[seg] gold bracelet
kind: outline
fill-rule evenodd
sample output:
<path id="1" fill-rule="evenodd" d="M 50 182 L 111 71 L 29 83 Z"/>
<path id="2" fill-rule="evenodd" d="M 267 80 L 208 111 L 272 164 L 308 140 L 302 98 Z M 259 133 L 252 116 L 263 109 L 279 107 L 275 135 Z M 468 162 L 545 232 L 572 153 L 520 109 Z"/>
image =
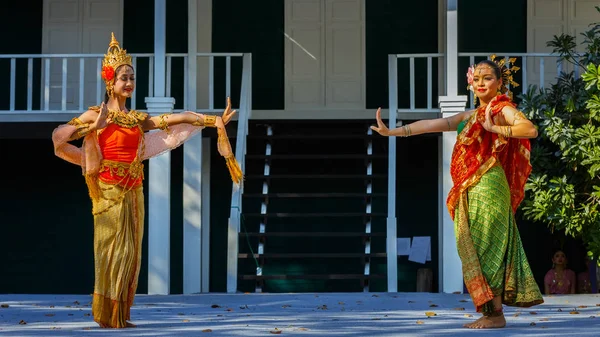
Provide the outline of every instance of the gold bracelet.
<path id="1" fill-rule="evenodd" d="M 211 115 L 204 115 L 204 126 L 207 127 L 215 127 L 217 116 Z"/>
<path id="2" fill-rule="evenodd" d="M 161 114 L 160 116 L 159 114 L 160 122 L 158 128 L 161 130 L 167 130 L 168 128 L 168 123 L 165 118 L 168 114 Z"/>

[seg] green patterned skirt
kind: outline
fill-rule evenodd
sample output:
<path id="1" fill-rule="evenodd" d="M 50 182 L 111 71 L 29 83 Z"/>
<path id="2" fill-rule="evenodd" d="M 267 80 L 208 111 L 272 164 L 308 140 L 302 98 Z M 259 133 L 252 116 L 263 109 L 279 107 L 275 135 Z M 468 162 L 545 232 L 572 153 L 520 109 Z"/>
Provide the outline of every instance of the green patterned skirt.
<path id="1" fill-rule="evenodd" d="M 458 204 L 455 219 L 455 230 L 457 237 L 458 253 L 462 260 L 464 280 L 478 312 L 491 313 L 494 309 L 490 299 L 496 296 L 501 296 L 503 303 L 507 305 L 527 307 L 543 303 L 543 299 L 538 286 L 534 278 L 523 248 L 517 226 L 511 209 L 510 190 L 502 167 L 498 165 L 493 167 L 481 177 L 480 181 L 469 189 Z"/>

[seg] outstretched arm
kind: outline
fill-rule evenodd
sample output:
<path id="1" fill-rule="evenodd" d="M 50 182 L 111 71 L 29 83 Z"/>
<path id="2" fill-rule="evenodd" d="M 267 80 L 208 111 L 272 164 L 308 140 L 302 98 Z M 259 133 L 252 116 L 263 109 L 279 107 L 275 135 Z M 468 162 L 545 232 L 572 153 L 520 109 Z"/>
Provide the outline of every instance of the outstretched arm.
<path id="1" fill-rule="evenodd" d="M 195 126 L 218 127 L 227 125 L 237 111 L 231 109 L 231 101 L 229 97 L 227 99 L 227 105 L 221 117 L 210 115 L 201 114 L 189 111 L 173 114 L 164 114 L 152 117 L 146 119 L 143 125 L 144 130 L 165 129 L 170 125 L 185 124 L 191 124 Z"/>
<path id="2" fill-rule="evenodd" d="M 422 120 L 396 128 L 390 130 L 383 122 L 381 118 L 381 109 L 379 108 L 376 114 L 377 126 L 371 126 L 371 129 L 384 136 L 398 136 L 405 137 L 422 134 L 451 131 L 456 131 L 459 123 L 464 119 L 468 118 L 473 111 L 467 111 L 454 115 L 450 117 L 426 120 Z"/>

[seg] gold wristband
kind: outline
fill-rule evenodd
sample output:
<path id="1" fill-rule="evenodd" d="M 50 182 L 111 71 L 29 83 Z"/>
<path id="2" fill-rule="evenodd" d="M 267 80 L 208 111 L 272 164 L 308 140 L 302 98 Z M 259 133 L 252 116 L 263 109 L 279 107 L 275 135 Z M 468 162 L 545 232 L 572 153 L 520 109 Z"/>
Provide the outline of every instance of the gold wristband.
<path id="1" fill-rule="evenodd" d="M 204 126 L 207 127 L 215 127 L 217 116 L 211 115 L 204 115 Z"/>

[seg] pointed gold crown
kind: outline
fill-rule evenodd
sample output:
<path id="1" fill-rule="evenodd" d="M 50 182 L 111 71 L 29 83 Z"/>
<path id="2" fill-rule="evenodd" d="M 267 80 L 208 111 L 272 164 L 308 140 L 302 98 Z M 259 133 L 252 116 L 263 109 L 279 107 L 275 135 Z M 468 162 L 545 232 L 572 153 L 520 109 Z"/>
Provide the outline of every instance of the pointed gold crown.
<path id="1" fill-rule="evenodd" d="M 115 72 L 117 68 L 122 65 L 127 65 L 132 66 L 132 59 L 131 55 L 127 54 L 126 50 L 121 48 L 118 41 L 116 39 L 114 33 L 111 33 L 111 41 L 108 48 L 107 53 L 104 58 L 103 62 L 103 66 L 111 66 Z"/>

